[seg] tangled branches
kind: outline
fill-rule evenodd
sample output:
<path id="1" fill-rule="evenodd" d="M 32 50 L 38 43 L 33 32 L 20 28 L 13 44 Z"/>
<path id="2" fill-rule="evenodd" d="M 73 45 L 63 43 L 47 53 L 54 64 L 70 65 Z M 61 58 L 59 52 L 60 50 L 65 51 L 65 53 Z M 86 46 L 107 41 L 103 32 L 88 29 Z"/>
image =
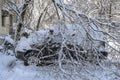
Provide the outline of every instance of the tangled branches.
<path id="1" fill-rule="evenodd" d="M 94 41 L 93 43 L 89 40 L 87 36 L 84 36 L 87 34 L 84 30 L 80 25 L 73 26 L 69 24 L 70 25 L 65 25 L 63 28 L 63 25 L 62 25 L 58 27 L 57 26 L 55 27 L 45 31 L 44 36 L 40 37 L 43 33 L 38 32 L 38 34 L 36 33 L 34 34 L 37 34 L 35 38 L 35 36 L 30 36 L 34 39 L 30 40 L 34 42 L 35 43 L 30 44 L 31 48 L 21 54 L 22 56 L 22 60 L 29 64 L 41 65 L 58 64 L 60 67 L 63 64 L 71 64 L 87 62 L 98 64 L 98 60 L 99 61 L 106 58 L 108 53 L 104 51 L 105 46 L 103 41 Z M 16 57 L 21 58 L 19 55 L 21 53 L 19 51 L 17 52 L 18 56 Z M 97 32 L 94 32 L 96 35 L 100 33 Z M 101 50 L 99 49 L 103 47 L 103 50 Z M 28 40 L 31 38 L 29 37 L 27 40 Z M 34 41 L 37 39 L 37 42 Z M 97 38 L 99 37 L 94 37 Z"/>

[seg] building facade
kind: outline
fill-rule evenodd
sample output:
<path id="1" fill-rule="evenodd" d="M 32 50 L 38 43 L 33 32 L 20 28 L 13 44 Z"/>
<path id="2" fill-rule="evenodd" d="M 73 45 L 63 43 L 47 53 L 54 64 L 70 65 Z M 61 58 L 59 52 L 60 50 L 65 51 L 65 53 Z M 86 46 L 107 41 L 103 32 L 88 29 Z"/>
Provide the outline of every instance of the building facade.
<path id="1" fill-rule="evenodd" d="M 9 34 L 10 30 L 10 28 L 11 28 L 13 23 L 12 22 L 12 16 L 8 11 L 4 10 L 3 10 L 1 3 L 0 5 L 0 35 Z M 2 4 L 2 0 L 1 0 L 0 4 L 1 2 Z"/>
<path id="2" fill-rule="evenodd" d="M 12 28 L 13 28 L 14 23 L 16 23 L 16 19 L 15 15 L 11 14 L 7 11 L 3 9 L 2 5 L 0 4 L 0 31 L 0 35 L 9 34 L 10 33 Z M 20 2 L 18 1 L 23 1 L 21 0 L 12 0 L 16 2 L 16 4 Z M 2 2 L 2 0 L 0 0 L 0 3 L 3 3 Z"/>

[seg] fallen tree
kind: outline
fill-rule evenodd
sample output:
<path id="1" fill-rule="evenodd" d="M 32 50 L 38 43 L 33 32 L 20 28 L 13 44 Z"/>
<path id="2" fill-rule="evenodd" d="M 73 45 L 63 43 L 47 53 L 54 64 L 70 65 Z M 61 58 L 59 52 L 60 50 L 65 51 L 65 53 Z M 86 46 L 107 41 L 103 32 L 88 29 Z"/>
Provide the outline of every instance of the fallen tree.
<path id="1" fill-rule="evenodd" d="M 17 58 L 22 60 L 30 64 L 33 63 L 34 63 L 37 65 L 43 65 L 60 63 L 60 64 L 64 63 L 78 61 L 76 62 L 83 61 L 88 61 L 92 63 L 98 63 L 97 60 L 98 58 L 98 61 L 102 59 L 106 59 L 104 58 L 107 57 L 107 52 L 105 49 L 105 44 L 104 37 L 105 37 L 103 33 L 101 32 L 94 31 L 93 28 L 89 28 L 88 27 L 85 29 L 80 25 L 78 24 L 74 25 L 70 24 L 66 24 L 68 25 L 55 26 L 47 30 L 39 30 L 41 31 L 31 33 L 29 37 L 27 38 L 23 37 L 18 43 L 17 48 L 16 46 L 16 51 L 17 55 L 16 56 Z M 90 40 L 90 36 L 91 36 L 96 40 Z M 87 30 L 89 29 L 89 34 L 91 35 L 88 35 L 87 31 L 84 30 Z M 101 29 L 96 27 L 97 30 L 99 30 Z"/>

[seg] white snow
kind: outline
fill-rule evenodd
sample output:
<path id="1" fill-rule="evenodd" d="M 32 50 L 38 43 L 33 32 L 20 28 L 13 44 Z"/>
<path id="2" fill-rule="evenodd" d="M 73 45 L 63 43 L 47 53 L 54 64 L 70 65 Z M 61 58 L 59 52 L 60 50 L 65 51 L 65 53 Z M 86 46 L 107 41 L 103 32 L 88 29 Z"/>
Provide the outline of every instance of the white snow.
<path id="1" fill-rule="evenodd" d="M 29 38 L 22 37 L 18 43 L 18 45 L 17 45 L 15 50 L 18 51 L 22 51 L 31 49 L 31 45 L 34 44 L 42 44 L 44 41 L 44 39 L 47 34 L 46 35 L 47 31 L 41 30 L 39 31 L 38 31 L 31 33 L 30 34 Z"/>
<path id="2" fill-rule="evenodd" d="M 115 49 L 119 51 L 120 51 L 120 43 L 119 43 L 115 41 L 110 41 L 107 43 Z"/>
<path id="3" fill-rule="evenodd" d="M 109 67 L 106 67 L 106 70 L 103 69 L 97 66 L 96 67 L 91 65 L 85 68 L 87 69 L 86 72 L 84 68 L 78 69 L 79 74 L 75 74 L 69 75 L 63 73 L 56 67 L 58 66 L 44 66 L 40 67 L 32 66 L 25 66 L 24 67 L 23 62 L 19 61 L 16 61 L 16 58 L 13 56 L 3 55 L 5 54 L 0 53 L 0 80 L 22 80 L 20 79 L 25 80 L 120 80 L 120 69 L 119 69 L 113 65 L 109 66 L 108 64 Z M 67 69 L 70 66 L 66 66 Z M 74 73 L 74 69 L 73 72 L 71 73 Z M 79 69 L 81 69 L 80 70 L 79 72 Z"/>
<path id="4" fill-rule="evenodd" d="M 5 36 L 5 41 L 9 42 L 11 44 L 15 44 L 14 40 L 12 39 L 10 35 L 6 35 L 8 36 Z"/>
<path id="5" fill-rule="evenodd" d="M 19 42 L 18 40 L 18 45 L 16 47 L 16 51 L 19 51 L 17 50 L 22 51 L 26 50 L 31 49 L 31 46 L 30 45 L 32 41 L 31 40 L 24 37 L 23 36 L 20 40 Z"/>
<path id="6" fill-rule="evenodd" d="M 3 46 L 0 46 L 0 51 L 3 50 Z"/>

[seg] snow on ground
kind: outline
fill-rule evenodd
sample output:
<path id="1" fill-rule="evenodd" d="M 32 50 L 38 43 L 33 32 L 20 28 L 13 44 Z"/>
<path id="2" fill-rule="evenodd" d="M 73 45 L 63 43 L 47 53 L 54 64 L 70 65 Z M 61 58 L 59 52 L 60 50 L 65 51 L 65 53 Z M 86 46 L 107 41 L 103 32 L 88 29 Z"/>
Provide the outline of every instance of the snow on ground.
<path id="1" fill-rule="evenodd" d="M 0 80 L 120 80 L 120 70 L 116 67 L 114 65 L 108 66 L 110 67 L 105 69 L 105 70 L 97 66 L 96 67 L 95 69 L 94 66 L 90 66 L 85 68 L 87 69 L 85 72 L 85 69 L 79 68 L 81 70 L 78 70 L 79 74 L 68 75 L 63 73 L 57 68 L 56 67 L 58 66 L 46 66 L 42 67 L 44 66 L 39 67 L 33 66 L 24 66 L 22 61 L 15 61 L 17 60 L 14 56 L 10 56 L 3 54 L 0 53 Z"/>

